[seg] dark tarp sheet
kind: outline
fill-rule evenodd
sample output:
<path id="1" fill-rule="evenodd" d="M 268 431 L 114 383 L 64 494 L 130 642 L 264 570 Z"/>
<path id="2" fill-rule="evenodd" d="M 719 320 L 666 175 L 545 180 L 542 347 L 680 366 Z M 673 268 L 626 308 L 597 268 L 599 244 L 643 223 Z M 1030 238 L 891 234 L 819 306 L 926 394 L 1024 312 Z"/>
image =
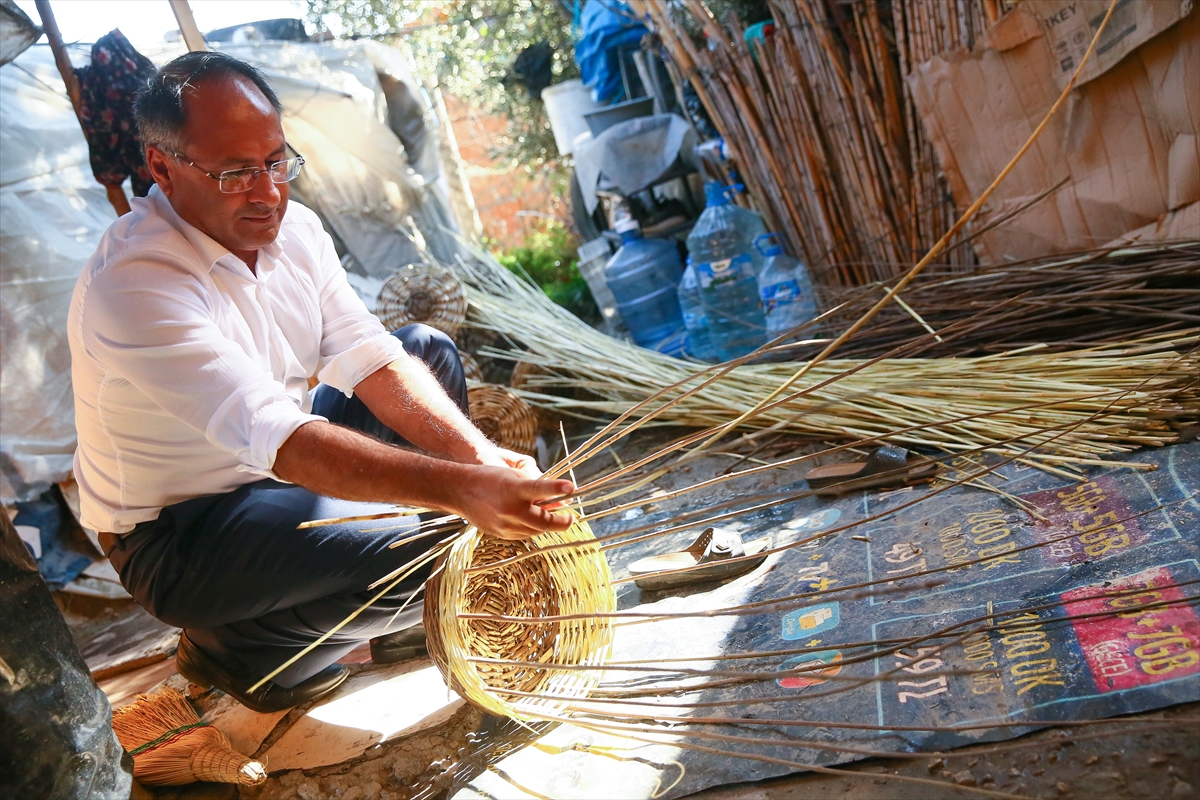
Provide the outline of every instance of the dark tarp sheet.
<path id="1" fill-rule="evenodd" d="M 714 785 L 766 778 L 797 771 L 791 767 L 680 748 L 679 741 L 810 764 L 832 764 L 862 757 L 851 753 L 786 744 L 788 739 L 882 750 L 932 750 L 1015 737 L 1046 721 L 1107 717 L 1200 700 L 1200 623 L 1194 601 L 1173 605 L 1152 604 L 1199 597 L 1200 442 L 1134 453 L 1125 460 L 1153 465 L 1154 469 L 1098 468 L 1078 484 L 1014 462 L 999 468 L 1006 481 L 990 480 L 1047 518 L 1039 522 L 1003 496 L 960 486 L 906 509 L 773 556 L 756 571 L 719 588 L 703 587 L 661 600 L 625 585 L 619 606 L 644 611 L 697 611 L 821 591 L 832 592 L 783 607 L 764 606 L 754 615 L 698 617 L 619 626 L 613 660 L 696 657 L 680 667 L 778 671 L 821 661 L 826 672 L 794 673 L 752 683 L 680 693 L 654 705 L 617 707 L 643 724 L 668 715 L 745 717 L 890 726 L 942 726 L 1031 721 L 1032 725 L 957 731 L 866 731 L 833 727 L 693 726 L 692 730 L 771 739 L 775 743 L 759 745 L 659 736 L 653 745 L 566 723 L 469 781 L 455 797 L 677 797 Z M 830 502 L 809 497 L 738 522 L 745 539 L 772 534 L 776 547 L 898 508 L 937 487 L 926 486 L 853 495 Z M 968 620 L 993 620 L 991 630 L 930 640 L 882 656 L 861 643 L 926 635 Z M 634 557 L 686 547 L 695 531 L 608 552 L 617 578 Z M 668 524 L 675 511 L 661 509 L 636 520 L 600 521 L 597 536 L 649 521 Z M 663 676 L 609 670 L 603 685 L 637 689 Z M 671 708 L 672 703 L 733 699 L 761 702 L 712 708 Z M 775 652 L 752 660 L 712 661 L 716 654 Z M 914 572 L 956 565 L 957 570 L 903 580 Z M 846 587 L 883 580 L 870 594 Z M 712 682 L 720 678 L 680 676 L 679 683 Z"/>

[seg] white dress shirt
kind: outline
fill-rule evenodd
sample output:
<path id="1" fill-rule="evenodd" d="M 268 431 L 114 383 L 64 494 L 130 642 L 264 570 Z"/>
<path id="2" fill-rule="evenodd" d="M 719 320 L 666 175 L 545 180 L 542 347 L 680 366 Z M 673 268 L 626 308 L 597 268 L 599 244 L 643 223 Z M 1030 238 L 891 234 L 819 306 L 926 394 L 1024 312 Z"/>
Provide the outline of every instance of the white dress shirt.
<path id="1" fill-rule="evenodd" d="M 330 238 L 313 212 L 292 200 L 275 241 L 259 251 L 255 274 L 236 256 L 178 216 L 156 186 L 146 198 L 131 200 L 132 210 L 111 225 L 77 281 L 68 319 L 78 444 L 73 467 L 80 490 L 82 524 L 99 531 L 127 532 L 140 522 L 155 519 L 163 507 L 192 498 L 228 491 L 270 476 L 278 449 L 299 426 L 322 417 L 312 415 L 307 380 L 323 362 L 318 379 L 350 395 L 361 379 L 404 355 L 403 347 L 364 306 L 347 281 Z"/>

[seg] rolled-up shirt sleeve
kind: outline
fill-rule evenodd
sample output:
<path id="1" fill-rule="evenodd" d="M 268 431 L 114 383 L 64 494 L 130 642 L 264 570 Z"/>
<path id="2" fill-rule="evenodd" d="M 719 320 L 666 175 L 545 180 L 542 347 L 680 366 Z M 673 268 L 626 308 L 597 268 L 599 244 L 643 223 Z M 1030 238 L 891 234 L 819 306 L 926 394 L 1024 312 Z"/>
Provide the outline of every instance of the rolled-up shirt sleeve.
<path id="1" fill-rule="evenodd" d="M 162 409 L 202 434 L 210 444 L 234 455 L 243 470 L 271 477 L 277 450 L 300 425 L 325 418 L 305 413 L 272 375 L 219 329 L 211 302 L 200 282 L 165 254 L 159 257 L 151 254 L 115 267 L 103 285 L 91 285 L 83 299 L 84 329 L 83 344 L 97 361 L 131 384 Z M 178 273 L 179 280 L 164 280 L 169 272 Z"/>
<path id="2" fill-rule="evenodd" d="M 336 388 L 350 397 L 358 383 L 387 364 L 407 356 L 399 340 L 387 331 L 376 316 L 368 311 L 347 280 L 344 270 L 338 261 L 328 236 L 323 236 L 318 262 L 319 298 L 322 320 L 321 358 L 324 364 L 317 377 L 323 383 Z"/>

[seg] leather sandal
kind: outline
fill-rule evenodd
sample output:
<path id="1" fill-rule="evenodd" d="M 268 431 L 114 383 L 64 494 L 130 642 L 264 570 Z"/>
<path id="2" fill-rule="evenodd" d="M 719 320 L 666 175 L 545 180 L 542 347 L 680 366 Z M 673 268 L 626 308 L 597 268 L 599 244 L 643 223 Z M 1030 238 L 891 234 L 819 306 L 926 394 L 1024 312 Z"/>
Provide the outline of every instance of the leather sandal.
<path id="1" fill-rule="evenodd" d="M 820 495 L 835 495 L 872 488 L 899 487 L 931 479 L 937 470 L 938 464 L 903 448 L 894 446 L 882 446 L 875 449 L 865 461 L 820 466 L 806 473 L 805 478 L 810 488 Z"/>
<path id="2" fill-rule="evenodd" d="M 702 582 L 727 579 L 747 573 L 763 563 L 767 555 L 743 559 L 744 556 L 754 556 L 770 548 L 770 537 L 744 543 L 737 532 L 711 527 L 704 530 L 686 550 L 639 559 L 629 566 L 630 573 L 635 579 L 634 584 L 643 590 L 658 590 Z"/>

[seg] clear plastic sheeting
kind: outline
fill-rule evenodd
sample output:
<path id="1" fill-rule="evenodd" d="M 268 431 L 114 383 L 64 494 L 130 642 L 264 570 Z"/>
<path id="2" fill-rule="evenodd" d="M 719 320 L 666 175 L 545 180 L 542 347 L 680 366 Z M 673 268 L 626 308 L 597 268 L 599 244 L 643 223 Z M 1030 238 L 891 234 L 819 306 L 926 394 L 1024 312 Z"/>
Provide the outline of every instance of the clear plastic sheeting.
<path id="1" fill-rule="evenodd" d="M 75 446 L 73 399 L 65 321 L 75 280 L 108 225 L 117 218 L 102 188 L 91 175 L 86 144 L 48 47 L 35 46 L 0 68 L 0 501 L 31 500 L 69 473 Z"/>
<path id="2" fill-rule="evenodd" d="M 42 30 L 11 0 L 0 0 L 0 65 L 8 63 L 35 42 L 42 35 Z"/>
<path id="3" fill-rule="evenodd" d="M 48 47 L 38 44 L 0 68 L 0 459 L 0 501 L 30 500 L 69 474 L 76 441 L 65 322 L 75 280 L 115 214 L 89 169 L 87 147 Z M 427 96 L 411 75 L 403 54 L 376 42 L 274 43 L 223 45 L 221 49 L 263 68 L 284 104 L 284 133 L 308 163 L 293 187 L 293 197 L 318 212 L 354 270 L 383 279 L 399 267 L 431 257 L 452 264 L 459 251 L 457 230 L 438 156 L 436 121 Z M 184 52 L 173 47 L 145 54 L 159 65 Z"/>
<path id="4" fill-rule="evenodd" d="M 284 129 L 289 142 L 307 159 L 306 167 L 294 187 L 297 199 L 317 211 L 366 275 L 385 278 L 402 266 L 421 261 L 425 250 L 440 262 L 453 263 L 459 252 L 458 225 L 452 213 L 448 186 L 442 173 L 438 151 L 436 121 L 429 98 L 409 70 L 404 56 L 397 50 L 371 41 L 335 41 L 323 43 L 268 42 L 259 44 L 221 45 L 221 50 L 263 68 L 284 105 Z M 148 54 L 159 65 L 183 51 Z"/>
<path id="5" fill-rule="evenodd" d="M 627 196 L 642 190 L 673 166 L 679 156 L 690 165 L 695 166 L 694 152 L 697 140 L 696 131 L 681 117 L 670 113 L 627 120 L 609 128 L 595 139 L 576 147 L 575 167 L 588 213 L 593 212 L 597 204 L 596 187 L 602 175 Z"/>

